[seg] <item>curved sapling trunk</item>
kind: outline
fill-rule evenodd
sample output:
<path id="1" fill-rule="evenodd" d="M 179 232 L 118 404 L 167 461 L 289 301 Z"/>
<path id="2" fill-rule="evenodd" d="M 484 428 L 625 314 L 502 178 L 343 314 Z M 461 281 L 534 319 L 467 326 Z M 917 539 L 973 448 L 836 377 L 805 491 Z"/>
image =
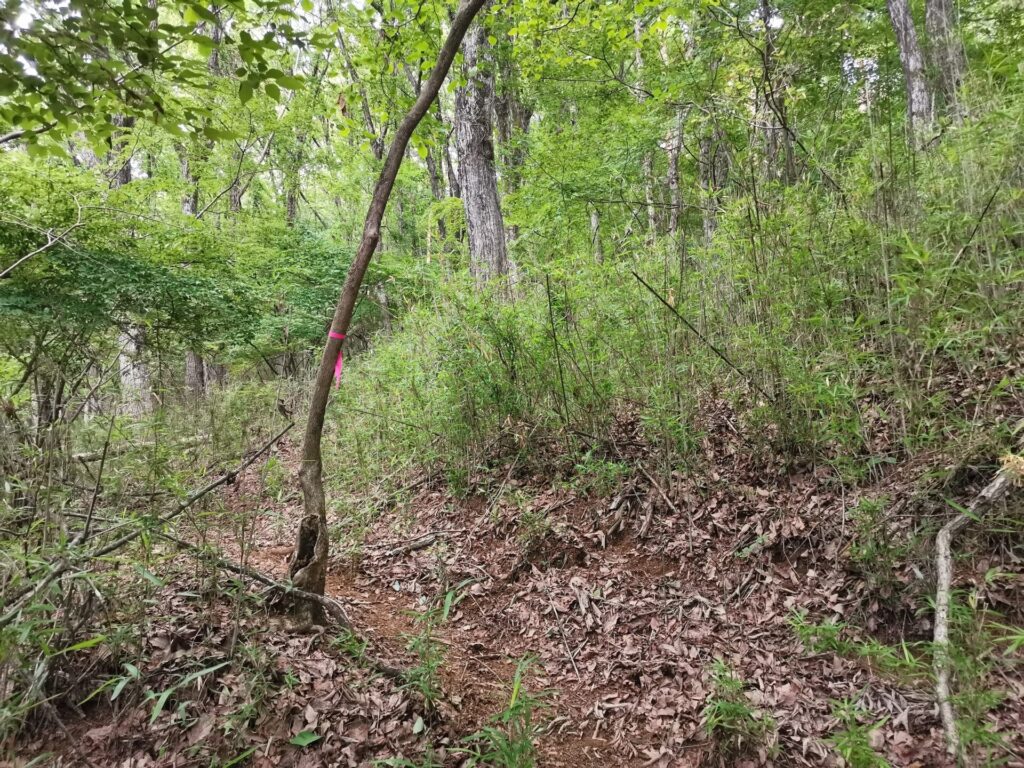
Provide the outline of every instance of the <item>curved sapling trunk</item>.
<path id="1" fill-rule="evenodd" d="M 314 387 L 305 431 L 299 480 L 303 495 L 304 507 L 289 576 L 295 587 L 320 595 L 324 594 L 328 551 L 328 541 L 321 444 L 324 420 L 332 382 L 335 363 L 350 323 L 356 301 L 366 270 L 378 243 L 382 219 L 411 135 L 431 105 L 446 77 L 467 29 L 486 0 L 463 0 L 454 18 L 435 65 L 415 102 L 400 124 L 388 152 L 374 191 L 366 217 L 361 241 L 338 299 Z M 293 614 L 299 622 L 323 623 L 323 613 L 320 605 L 296 601 L 290 606 Z"/>

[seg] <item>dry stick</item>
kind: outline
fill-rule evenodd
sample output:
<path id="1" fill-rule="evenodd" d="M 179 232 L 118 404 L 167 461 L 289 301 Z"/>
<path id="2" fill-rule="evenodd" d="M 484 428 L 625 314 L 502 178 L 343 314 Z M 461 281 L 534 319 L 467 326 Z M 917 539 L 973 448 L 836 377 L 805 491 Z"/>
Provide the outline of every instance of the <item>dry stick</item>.
<path id="1" fill-rule="evenodd" d="M 106 462 L 113 427 L 115 422 L 115 418 L 112 414 L 109 419 L 109 424 L 97 473 L 95 484 L 82 531 L 71 541 L 71 546 L 75 547 L 85 543 L 88 538 L 97 500 L 101 489 L 101 484 Z"/>
<path id="2" fill-rule="evenodd" d="M 22 257 L 6 268 L 0 274 L 0 279 L 6 278 L 15 269 L 20 265 L 32 257 L 48 250 L 57 244 L 62 242 L 63 238 L 77 228 L 83 226 L 79 211 L 79 221 L 56 235 L 52 235 L 49 231 L 47 235 L 49 239 L 47 243 L 39 247 Z"/>
<path id="3" fill-rule="evenodd" d="M 934 670 L 936 677 L 936 694 L 949 752 L 958 756 L 961 748 L 955 714 L 950 696 L 949 681 L 949 643 L 948 628 L 952 577 L 953 573 L 951 551 L 952 537 L 978 516 L 978 511 L 992 505 L 1004 496 L 1011 484 L 1011 475 L 1005 470 L 1001 470 L 996 476 L 974 499 L 967 508 L 940 530 L 936 538 L 936 562 L 937 578 L 933 643 Z"/>
<path id="4" fill-rule="evenodd" d="M 718 357 L 747 381 L 749 385 L 774 404 L 776 399 L 754 381 L 751 375 L 742 370 L 735 364 L 703 334 L 685 318 L 665 299 L 635 271 L 632 271 L 634 276 L 640 283 L 681 321 L 692 333 L 715 353 Z"/>
<path id="5" fill-rule="evenodd" d="M 561 618 L 549 596 L 548 602 L 551 609 L 555 616 L 560 635 L 566 652 L 578 681 L 581 681 L 581 676 L 573 654 L 568 644 Z"/>
<path id="6" fill-rule="evenodd" d="M 553 311 L 550 284 L 550 275 L 545 273 L 545 283 L 549 318 L 560 383 L 562 397 L 563 419 L 564 426 L 568 429 L 569 417 L 565 384 Z"/>
<path id="7" fill-rule="evenodd" d="M 680 514 L 678 509 L 665 492 L 652 476 L 639 462 L 637 466 L 649 481 L 669 507 L 674 514 L 678 517 Z M 688 544 L 690 555 L 693 551 L 693 523 L 692 514 L 688 512 L 687 517 L 689 522 L 688 535 Z M 648 515 L 644 522 L 639 535 L 642 539 L 646 534 L 647 530 L 651 521 L 651 515 Z"/>
<path id="8" fill-rule="evenodd" d="M 187 510 L 202 498 L 220 486 L 231 482 L 277 442 L 295 425 L 290 423 L 237 467 L 206 486 L 190 495 L 173 510 L 156 521 L 156 525 L 163 525 Z M 142 535 L 146 528 L 142 528 L 124 536 L 88 555 L 86 559 L 94 559 L 109 554 Z"/>
<path id="9" fill-rule="evenodd" d="M 73 454 L 72 458 L 77 461 L 88 462 L 101 460 L 104 456 L 111 458 L 139 449 L 152 448 L 157 446 L 157 441 L 143 441 L 138 443 L 128 442 L 109 448 L 109 451 L 92 451 Z M 198 446 L 209 441 L 211 435 L 199 434 L 174 443 L 169 447 L 185 449 Z"/>

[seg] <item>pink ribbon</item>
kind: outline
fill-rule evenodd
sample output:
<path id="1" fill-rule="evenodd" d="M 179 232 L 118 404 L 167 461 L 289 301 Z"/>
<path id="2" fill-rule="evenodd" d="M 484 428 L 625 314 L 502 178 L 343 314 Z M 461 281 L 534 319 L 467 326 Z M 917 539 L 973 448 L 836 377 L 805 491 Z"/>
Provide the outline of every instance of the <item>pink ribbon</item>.
<path id="1" fill-rule="evenodd" d="M 336 388 L 340 388 L 340 380 L 343 368 L 343 351 L 340 345 L 335 366 L 334 376 L 336 384 Z M 332 331 L 330 331 L 328 336 L 332 339 L 337 339 L 342 341 L 346 338 L 345 334 Z"/>

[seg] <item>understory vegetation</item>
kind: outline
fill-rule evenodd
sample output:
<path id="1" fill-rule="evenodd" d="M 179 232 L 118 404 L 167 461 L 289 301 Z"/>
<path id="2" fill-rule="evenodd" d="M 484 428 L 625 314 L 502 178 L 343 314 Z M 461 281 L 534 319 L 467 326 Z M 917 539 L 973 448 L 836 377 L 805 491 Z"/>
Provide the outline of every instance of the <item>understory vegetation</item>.
<path id="1" fill-rule="evenodd" d="M 19 765 L 755 766 L 1016 766 L 1024 752 L 1024 166 L 1024 23 L 1013 2 L 889 4 L 479 1 L 30 3 L 0 0 L 0 759 Z M 409 135 L 395 145 L 445 59 L 446 40 L 462 48 Z"/>

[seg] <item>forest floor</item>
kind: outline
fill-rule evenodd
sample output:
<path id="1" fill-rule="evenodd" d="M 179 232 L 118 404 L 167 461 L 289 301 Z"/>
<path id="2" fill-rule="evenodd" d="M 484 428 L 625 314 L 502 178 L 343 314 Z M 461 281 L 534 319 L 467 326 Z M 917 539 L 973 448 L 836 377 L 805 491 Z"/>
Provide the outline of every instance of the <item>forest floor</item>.
<path id="1" fill-rule="evenodd" d="M 857 495 L 901 500 L 883 524 L 893 538 L 914 515 L 943 514 L 922 481 L 927 460 L 894 469 L 868 492 L 846 493 L 828 468 L 787 466 L 744 445 L 724 405 L 710 416 L 695 471 L 673 473 L 670 487 L 661 487 L 641 468 L 646 450 L 635 426 L 621 424 L 614 451 L 637 472 L 620 480 L 610 495 L 594 495 L 514 461 L 493 467 L 488 489 L 458 499 L 438 480 L 423 478 L 409 486 L 406 498 L 375 517 L 361 546 L 334 556 L 326 591 L 341 600 L 371 654 L 403 669 L 417 666 L 409 638 L 424 635 L 423 613 L 453 595 L 447 619 L 432 626 L 429 649 L 441 649 L 436 707 L 427 707 L 418 693 L 372 672 L 333 631 L 291 633 L 239 600 L 210 601 L 217 577 L 178 554 L 178 575 L 153 594 L 142 672 L 151 690 L 177 685 L 155 718 L 153 696 L 87 707 L 82 720 L 64 719 L 60 765 L 229 765 L 234 754 L 254 766 L 366 765 L 394 756 L 421 760 L 429 744 L 439 765 L 459 764 L 453 750 L 505 708 L 519 659 L 532 657 L 524 687 L 542 700 L 539 766 L 682 766 L 840 765 L 828 740 L 841 726 L 832 711 L 833 702 L 854 699 L 879 727 L 870 736 L 873 746 L 897 766 L 948 766 L 929 666 L 879 663 L 888 657 L 854 650 L 894 643 L 930 640 L 931 625 L 923 604 L 934 579 L 904 557 L 881 585 L 850 559 Z M 295 494 L 269 496 L 254 468 L 225 494 L 229 510 L 248 511 L 256 526 L 223 542 L 232 555 L 271 575 L 283 578 L 299 502 Z M 730 751 L 707 737 L 701 713 L 716 694 L 710 671 L 716 659 L 728 665 L 743 684 L 743 697 L 769 735 Z M 1011 766 L 1024 751 L 1024 669 L 999 680 L 1005 698 L 988 716 L 1009 741 Z M 957 586 L 973 586 L 1018 624 L 1024 610 L 1014 579 L 986 585 L 988 560 L 962 562 Z M 792 624 L 799 610 L 812 622 L 836 618 L 848 623 L 845 645 L 815 649 L 804 644 Z M 209 669 L 231 658 L 234 663 L 182 683 L 185 670 Z M 1012 558 L 1000 564 L 1019 581 L 1024 565 Z M 296 446 L 284 443 L 278 455 L 294 467 Z M 985 482 L 965 472 L 964 491 Z M 53 746 L 52 733 L 27 751 Z"/>

